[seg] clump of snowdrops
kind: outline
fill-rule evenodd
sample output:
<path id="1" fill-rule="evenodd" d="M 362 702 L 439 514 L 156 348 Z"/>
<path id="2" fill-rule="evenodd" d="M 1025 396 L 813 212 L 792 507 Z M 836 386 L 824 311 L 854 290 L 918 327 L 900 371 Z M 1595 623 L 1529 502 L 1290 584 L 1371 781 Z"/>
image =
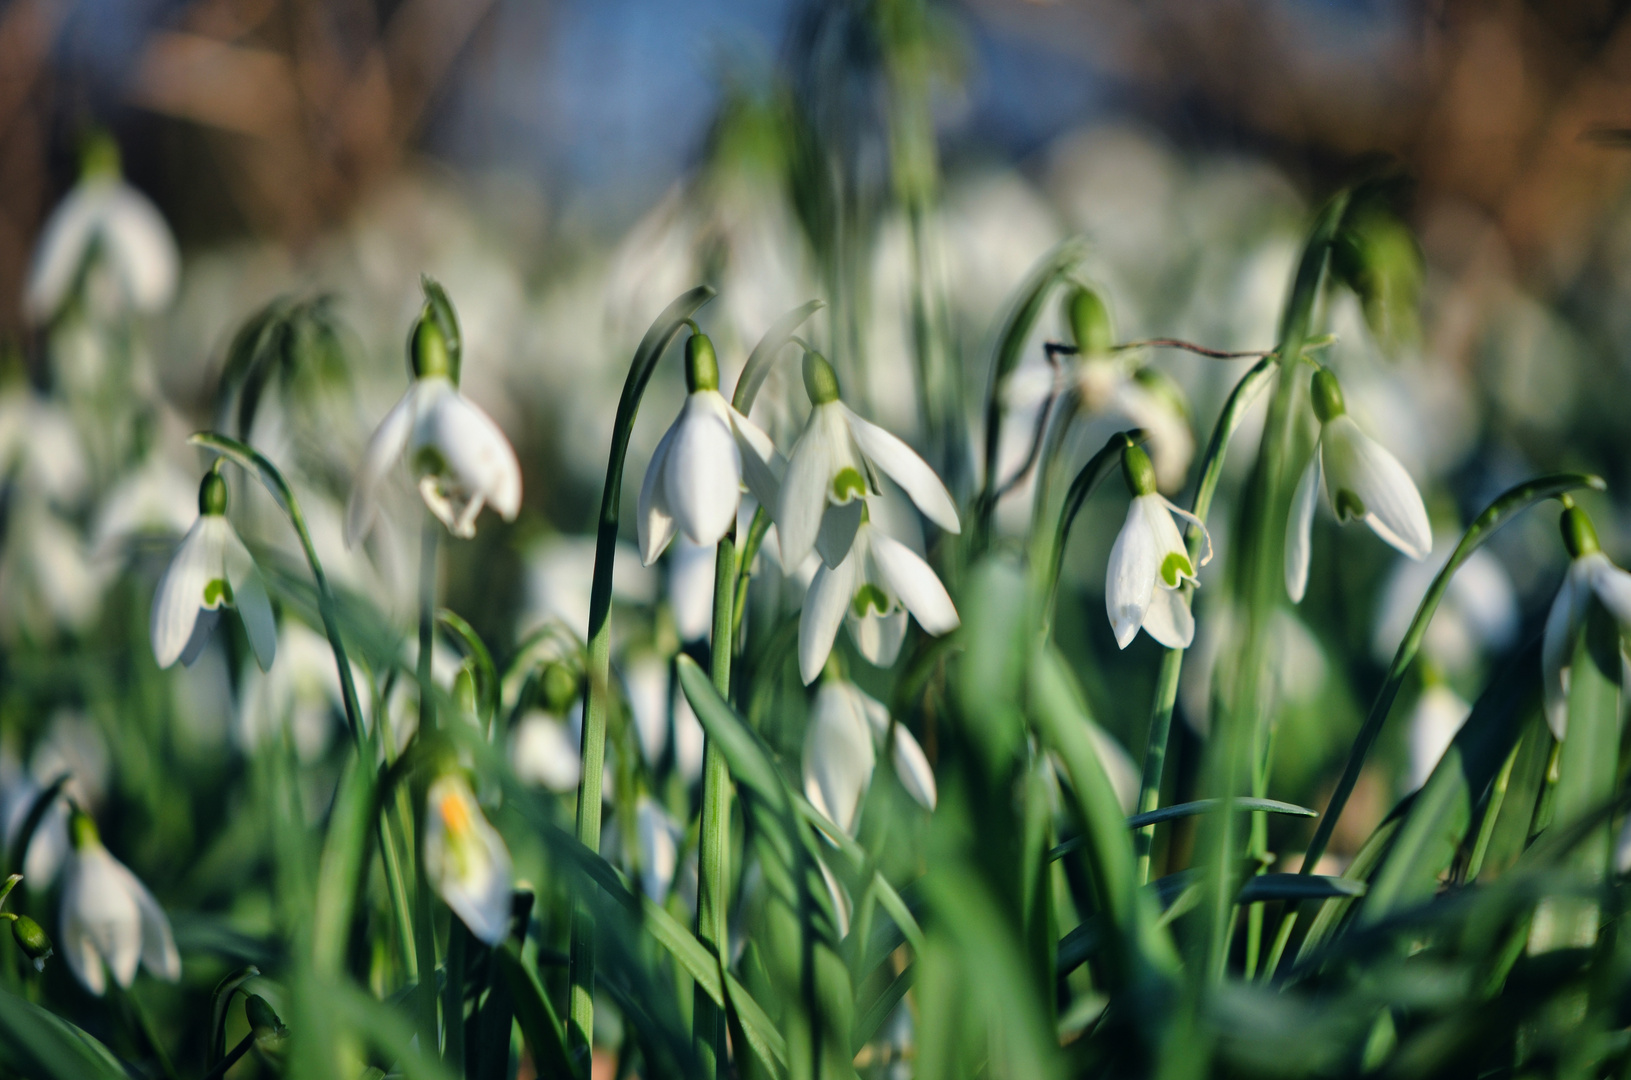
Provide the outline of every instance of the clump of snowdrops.
<path id="1" fill-rule="evenodd" d="M 97 820 L 98 788 L 80 757 L 16 790 L 4 859 L 31 912 L 0 911 L 12 930 L 0 993 L 0 1071 L 22 1076 L 569 1077 L 835 1076 L 1602 1075 L 1631 1066 L 1622 911 L 1621 656 L 1631 590 L 1575 496 L 1604 486 L 1585 474 L 1536 477 L 1502 494 L 1460 535 L 1405 632 L 1326 807 L 1278 801 L 1272 765 L 1285 647 L 1278 620 L 1334 570 L 1315 539 L 1335 522 L 1421 561 L 1434 549 L 1429 513 L 1409 471 L 1349 413 L 1320 320 L 1330 301 L 1352 291 L 1378 334 L 1410 321 L 1420 267 L 1377 188 L 1333 197 L 1310 227 L 1271 348 L 1234 355 L 1180 341 L 1117 342 L 1105 300 L 1078 276 L 1082 246 L 1066 243 L 1039 266 L 993 330 L 983 427 L 943 400 L 941 442 L 985 463 L 977 482 L 951 486 L 914 446 L 865 416 L 820 348 L 816 300 L 769 326 L 729 387 L 702 323 L 714 290 L 702 285 L 673 300 L 638 344 L 618 406 L 599 508 L 587 625 L 552 620 L 514 641 L 485 637 L 442 601 L 442 567 L 468 540 L 522 513 L 523 474 L 509 436 L 463 388 L 464 338 L 453 300 L 430 279 L 407 335 L 405 383 L 346 478 L 343 541 L 367 556 L 382 524 L 421 535 L 417 626 L 398 626 L 381 598 L 331 580 L 305 509 L 313 488 L 254 444 L 258 409 L 301 411 L 300 380 L 345 355 L 326 302 L 277 300 L 247 322 L 228 352 L 216 429 L 192 435 L 202 465 L 181 496 L 127 524 L 183 537 L 118 570 L 124 593 L 133 713 L 161 669 L 224 653 L 247 661 L 232 693 L 280 685 L 276 717 L 244 746 L 221 836 L 197 872 L 269 884 L 258 937 L 178 917 L 122 861 L 143 853 L 140 822 Z M 1326 857 L 1334 831 L 1451 582 L 1493 532 L 1526 510 L 1555 506 L 1570 567 L 1540 639 L 1508 657 L 1435 764 L 1343 866 Z M 101 158 L 47 232 L 28 301 L 60 356 L 74 340 L 113 348 L 174 283 L 174 250 L 151 208 Z M 1120 750 L 1093 722 L 1075 670 L 1053 639 L 1065 550 L 1088 499 L 1126 510 L 1104 566 L 1104 619 L 1121 650 L 1143 633 L 1160 646 L 1145 742 L 1124 804 Z M 15 503 L 60 524 L 82 513 L 40 465 L 48 426 L 101 415 L 90 483 L 114 494 L 147 483 L 139 400 L 84 372 L 37 391 L 9 470 Z M 648 566 L 682 543 L 712 563 L 709 631 L 682 649 L 667 618 L 617 601 L 618 548 L 632 538 Z M 1195 788 L 1180 799 L 1164 765 L 1197 604 L 1230 609 Z M 1051 375 L 1024 463 L 999 476 L 1002 404 L 1045 310 L 1056 305 L 1070 338 L 1043 346 Z M 1250 362 L 1199 445 L 1155 353 L 1173 347 Z M 682 364 L 687 395 L 640 476 L 626 476 L 629 448 L 649 381 L 662 363 Z M 780 444 L 754 419 L 756 398 L 780 367 L 805 396 L 802 431 Z M 1223 545 L 1213 543 L 1213 502 L 1230 453 L 1254 460 Z M 345 738 L 325 756 L 303 747 L 294 715 L 311 707 L 343 717 Z M 304 561 L 245 543 L 239 525 L 261 499 Z M 1070 435 L 1111 407 L 1137 422 L 1079 461 Z M 1030 528 L 1016 537 L 995 527 L 996 504 L 1031 485 Z M 1249 410 L 1267 404 L 1256 446 L 1233 441 Z M 634 676 L 656 659 L 655 708 Z M 1268 824 L 1317 817 L 1310 839 Z M 1105 671 L 1124 695 L 1146 684 Z"/>

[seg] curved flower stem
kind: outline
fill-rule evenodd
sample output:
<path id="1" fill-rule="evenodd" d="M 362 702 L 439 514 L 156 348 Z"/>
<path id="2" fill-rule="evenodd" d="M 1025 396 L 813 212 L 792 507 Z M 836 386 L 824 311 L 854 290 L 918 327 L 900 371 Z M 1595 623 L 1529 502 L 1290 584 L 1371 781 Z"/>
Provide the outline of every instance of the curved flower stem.
<path id="1" fill-rule="evenodd" d="M 1191 513 L 1205 523 L 1217 488 L 1228 446 L 1247 408 L 1268 384 L 1276 358 L 1267 354 L 1237 382 L 1216 423 L 1206 451 Z M 1136 813 L 1144 814 L 1157 809 L 1173 712 L 1184 653 L 1180 648 L 1165 651 L 1157 680 Z M 1137 879 L 1140 886 L 1148 882 L 1155 825 L 1139 827 L 1134 837 L 1137 859 Z M 1203 536 L 1201 530 L 1192 524 L 1188 526 L 1187 545 L 1192 566 L 1197 564 Z M 1185 604 L 1192 603 L 1194 584 L 1186 582 L 1182 587 Z"/>
<path id="2" fill-rule="evenodd" d="M 592 851 L 599 851 L 606 730 L 610 699 L 610 621 L 614 563 L 619 529 L 623 474 L 628 446 L 639 405 L 658 360 L 686 321 L 715 294 L 713 289 L 699 285 L 672 302 L 646 332 L 633 358 L 617 411 L 599 515 L 590 602 L 587 683 L 581 746 L 581 776 L 575 829 L 577 839 Z M 592 1043 L 595 970 L 594 922 L 587 908 L 578 904 L 572 915 L 569 969 L 570 994 L 568 1024 L 568 1049 L 580 1074 L 588 1075 Z"/>
<path id="3" fill-rule="evenodd" d="M 1553 474 L 1519 484 L 1499 496 L 1474 520 L 1426 592 L 1398 649 L 1362 728 L 1353 743 L 1347 763 L 1306 852 L 1300 873 L 1311 874 L 1326 850 L 1335 827 L 1356 784 L 1366 758 L 1382 728 L 1403 681 L 1420 648 L 1432 618 L 1456 571 L 1496 530 L 1520 512 L 1541 501 L 1583 488 L 1603 491 L 1606 486 L 1602 478 L 1584 474 Z M 1294 909 L 1284 918 L 1265 971 L 1274 972 L 1297 919 Z"/>
<path id="4" fill-rule="evenodd" d="M 713 953 L 723 969 L 728 952 L 727 910 L 729 894 L 728 837 L 732 793 L 728 765 L 716 739 L 709 737 L 706 742 L 698 855 L 699 863 L 697 937 Z M 723 699 L 729 702 L 734 629 L 736 563 L 734 539 L 729 534 L 717 544 L 710 662 L 712 683 Z M 695 991 L 693 1010 L 693 1041 L 698 1051 L 704 1076 L 725 1074 L 725 1014 L 699 984 Z"/>
<path id="5" fill-rule="evenodd" d="M 421 560 L 418 587 L 419 621 L 416 672 L 419 695 L 419 714 L 417 739 L 423 739 L 435 732 L 437 724 L 432 667 L 435 626 L 439 523 L 426 512 L 421 526 Z M 433 1055 L 438 1047 L 435 925 L 432 892 L 422 859 L 415 859 L 414 946 L 420 973 L 414 996 L 421 1043 Z M 414 836 L 423 836 L 422 821 Z"/>
<path id="6" fill-rule="evenodd" d="M 769 514 L 761 505 L 756 511 L 741 549 L 736 579 L 735 594 L 732 611 L 731 640 L 734 649 L 739 636 L 744 616 L 748 590 L 751 579 L 752 567 L 771 524 Z"/>

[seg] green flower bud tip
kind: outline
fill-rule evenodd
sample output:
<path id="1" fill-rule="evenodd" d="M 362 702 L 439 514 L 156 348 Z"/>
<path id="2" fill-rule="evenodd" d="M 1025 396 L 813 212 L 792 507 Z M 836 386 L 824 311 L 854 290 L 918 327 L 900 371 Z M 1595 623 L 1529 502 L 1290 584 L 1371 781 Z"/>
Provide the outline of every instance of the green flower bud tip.
<path id="1" fill-rule="evenodd" d="M 1337 379 L 1330 370 L 1323 367 L 1316 371 L 1312 381 L 1312 400 L 1314 412 L 1321 423 L 1324 424 L 1345 413 L 1345 402 Z"/>
<path id="2" fill-rule="evenodd" d="M 1123 474 L 1130 492 L 1136 497 L 1152 494 L 1156 491 L 1156 479 L 1153 465 L 1147 453 L 1139 445 L 1132 445 L 1124 449 L 1122 460 Z"/>
<path id="3" fill-rule="evenodd" d="M 117 178 L 122 174 L 121 152 L 116 141 L 105 131 L 98 130 L 89 134 L 82 145 L 80 161 L 82 179 Z"/>
<path id="4" fill-rule="evenodd" d="M 12 934 L 17 945 L 33 963 L 37 971 L 43 971 L 45 962 L 54 952 L 53 944 L 39 924 L 27 915 L 18 915 L 12 920 Z"/>
<path id="5" fill-rule="evenodd" d="M 454 680 L 453 689 L 453 697 L 460 711 L 472 715 L 477 711 L 477 697 L 475 678 L 473 672 L 468 666 L 460 669 Z"/>
<path id="6" fill-rule="evenodd" d="M 76 851 L 95 847 L 100 845 L 99 833 L 93 820 L 85 813 L 76 809 L 71 816 L 70 828 L 73 845 Z"/>
<path id="7" fill-rule="evenodd" d="M 545 709 L 552 714 L 563 715 L 578 695 L 578 678 L 566 664 L 556 662 L 548 665 L 543 672 L 540 683 L 540 692 Z"/>
<path id="8" fill-rule="evenodd" d="M 258 1040 L 270 1037 L 281 1037 L 287 1033 L 286 1027 L 268 1002 L 259 995 L 248 995 L 245 1001 L 245 1015 Z"/>
<path id="9" fill-rule="evenodd" d="M 211 470 L 202 479 L 199 491 L 198 506 L 200 515 L 223 515 L 227 507 L 227 488 L 225 480 L 217 471 Z"/>
<path id="10" fill-rule="evenodd" d="M 1593 524 L 1588 515 L 1577 506 L 1568 506 L 1560 517 L 1560 528 L 1565 546 L 1571 558 L 1578 558 L 1600 551 L 1600 543 Z"/>
<path id="11" fill-rule="evenodd" d="M 1109 313 L 1103 301 L 1095 291 L 1079 286 L 1070 292 L 1065 301 L 1065 314 L 1079 353 L 1085 356 L 1102 355 L 1111 351 L 1114 343 Z"/>
<path id="12" fill-rule="evenodd" d="M 803 361 L 803 377 L 808 396 L 814 405 L 824 405 L 837 400 L 839 396 L 839 389 L 837 377 L 830 363 L 816 351 L 806 351 Z"/>
<path id="13" fill-rule="evenodd" d="M 445 337 L 432 312 L 427 309 L 421 314 L 410 343 L 412 372 L 416 378 L 443 377 L 452 379 L 452 360 Z"/>
<path id="14" fill-rule="evenodd" d="M 685 369 L 687 389 L 691 393 L 718 389 L 718 370 L 716 354 L 710 339 L 702 333 L 693 333 L 687 340 L 685 350 Z"/>

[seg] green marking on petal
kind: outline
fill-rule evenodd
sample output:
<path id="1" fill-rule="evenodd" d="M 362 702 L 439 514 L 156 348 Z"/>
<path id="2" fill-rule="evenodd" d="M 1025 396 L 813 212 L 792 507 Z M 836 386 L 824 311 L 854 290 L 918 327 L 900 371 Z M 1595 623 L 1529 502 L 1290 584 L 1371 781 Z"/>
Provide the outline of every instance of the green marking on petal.
<path id="1" fill-rule="evenodd" d="M 858 589 L 852 601 L 852 611 L 858 617 L 864 617 L 873 609 L 880 615 L 889 613 L 890 604 L 886 594 L 877 586 L 867 582 Z"/>
<path id="2" fill-rule="evenodd" d="M 416 476 L 443 476 L 447 471 L 446 461 L 440 452 L 434 446 L 424 445 L 416 452 L 412 460 L 413 471 Z"/>
<path id="3" fill-rule="evenodd" d="M 1362 499 L 1352 491 L 1347 489 L 1340 489 L 1335 493 L 1334 506 L 1339 521 L 1345 523 L 1351 520 L 1363 518 L 1366 513 L 1366 508 Z"/>
<path id="4" fill-rule="evenodd" d="M 864 496 L 867 491 L 866 481 L 860 472 L 852 467 L 845 467 L 836 474 L 832 482 L 832 496 L 835 502 L 846 503 L 859 496 Z"/>
<path id="5" fill-rule="evenodd" d="M 1175 588 L 1182 577 L 1194 577 L 1193 567 L 1189 560 L 1184 554 L 1177 552 L 1169 552 L 1163 561 L 1160 568 L 1160 575 L 1164 583 L 1170 588 Z"/>
<path id="6" fill-rule="evenodd" d="M 225 604 L 233 603 L 231 588 L 226 580 L 218 578 L 210 581 L 206 584 L 203 594 L 205 606 L 213 608 Z"/>

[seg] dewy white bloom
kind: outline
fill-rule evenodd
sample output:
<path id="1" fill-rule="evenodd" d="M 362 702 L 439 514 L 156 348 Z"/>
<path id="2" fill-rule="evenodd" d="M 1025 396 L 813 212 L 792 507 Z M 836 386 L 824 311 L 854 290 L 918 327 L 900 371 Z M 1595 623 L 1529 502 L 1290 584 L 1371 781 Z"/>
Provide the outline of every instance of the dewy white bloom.
<path id="1" fill-rule="evenodd" d="M 1409 474 L 1393 455 L 1363 433 L 1346 413 L 1341 391 L 1334 374 L 1323 368 L 1315 373 L 1312 385 L 1314 410 L 1322 425 L 1317 447 L 1295 490 L 1286 531 L 1285 584 L 1293 603 L 1300 602 L 1306 591 L 1310 557 L 1312 521 L 1322 480 L 1332 507 L 1340 523 L 1360 518 L 1383 540 L 1413 559 L 1423 560 L 1432 548 L 1431 527 L 1421 496 Z"/>
<path id="2" fill-rule="evenodd" d="M 1199 527 L 1208 544 L 1201 566 L 1212 558 L 1210 538 L 1199 519 L 1177 507 L 1157 492 L 1154 470 L 1147 454 L 1139 446 L 1130 446 L 1123 453 L 1123 470 L 1134 497 L 1110 555 L 1106 575 L 1106 609 L 1119 647 L 1125 649 L 1141 627 L 1153 638 L 1169 648 L 1188 648 L 1194 637 L 1194 618 L 1180 590 L 1184 581 L 1195 582 L 1197 567 L 1193 565 L 1173 515 L 1181 516 Z"/>
<path id="3" fill-rule="evenodd" d="M 140 963 L 154 976 L 172 982 L 180 978 L 181 962 L 167 917 L 145 886 L 102 846 L 94 824 L 86 815 L 75 813 L 72 828 L 74 850 L 68 860 L 60 908 L 61 946 L 69 966 L 88 991 L 99 996 L 105 992 L 107 970 L 121 989 L 130 987 Z"/>
<path id="4" fill-rule="evenodd" d="M 813 548 L 818 548 L 827 567 L 835 567 L 843 559 L 863 515 L 860 503 L 866 495 L 879 493 L 878 469 L 896 481 L 923 513 L 948 533 L 961 531 L 956 507 L 947 489 L 927 463 L 900 439 L 855 414 L 839 400 L 837 379 L 829 363 L 817 353 L 807 352 L 804 359 L 804 382 L 813 406 L 807 424 L 792 452 L 777 500 L 765 504 L 774 506 L 783 566 L 798 567 Z"/>
<path id="5" fill-rule="evenodd" d="M 467 782 L 457 774 L 448 773 L 433 782 L 428 791 L 423 855 L 427 876 L 442 898 L 479 940 L 492 947 L 501 942 L 508 932 L 511 906 L 512 862 L 503 840 L 482 813 Z"/>
<path id="6" fill-rule="evenodd" d="M 1445 684 L 1436 682 L 1424 689 L 1417 701 L 1410 722 L 1408 734 L 1409 768 L 1407 783 L 1408 790 L 1416 790 L 1425 783 L 1471 712 L 1471 706 Z"/>
<path id="7" fill-rule="evenodd" d="M 367 536 L 377 514 L 377 489 L 394 463 L 404 459 L 415 476 L 425 505 L 454 535 L 465 539 L 475 535 L 475 521 L 484 505 L 491 505 L 506 521 L 515 519 L 520 507 L 522 484 L 518 460 L 507 438 L 487 414 L 461 394 L 455 383 L 456 370 L 442 331 L 428 310 L 420 319 L 411 343 L 415 380 L 372 435 L 357 474 L 347 508 L 344 534 L 347 546 L 355 546 Z"/>
<path id="8" fill-rule="evenodd" d="M 800 617 L 798 651 L 801 677 L 806 685 L 814 681 L 829 657 L 840 623 L 847 623 L 851 638 L 863 657 L 878 667 L 893 664 L 904 640 L 909 613 L 929 635 L 940 636 L 956 629 L 961 621 L 944 585 L 921 556 L 874 524 L 863 502 L 858 525 L 846 553 L 836 565 L 821 565 L 811 582 Z"/>
<path id="9" fill-rule="evenodd" d="M 83 177 L 52 213 L 38 243 L 25 287 L 24 310 L 34 323 L 47 322 L 61 310 L 90 258 L 99 259 L 112 281 L 112 304 L 150 313 L 164 307 L 175 293 L 180 261 L 176 243 L 161 214 L 148 198 L 120 178 L 117 148 L 104 139 L 89 153 Z"/>
<path id="10" fill-rule="evenodd" d="M 931 811 L 937 803 L 937 791 L 933 773 L 921 746 L 903 725 L 891 725 L 888 708 L 844 679 L 829 679 L 822 683 L 811 710 L 803 748 L 803 775 L 805 792 L 812 805 L 847 834 L 854 835 L 861 805 L 872 778 L 878 748 L 887 742 L 892 748 L 892 762 L 903 787 L 914 800 Z"/>
<path id="11" fill-rule="evenodd" d="M 732 407 L 718 390 L 717 360 L 710 340 L 697 332 L 686 343 L 686 376 L 688 396 L 678 416 L 657 446 L 643 480 L 638 503 L 638 531 L 643 563 L 650 566 L 679 531 L 695 545 L 710 547 L 718 543 L 735 521 L 744 483 L 762 503 L 774 505 L 783 464 L 768 435 Z"/>
<path id="12" fill-rule="evenodd" d="M 276 625 L 264 582 L 252 557 L 226 517 L 226 483 L 217 471 L 206 473 L 199 492 L 199 517 L 182 541 L 157 587 L 152 610 L 150 632 L 155 658 L 161 668 L 168 668 L 179 659 L 190 664 L 202 649 L 223 605 L 230 605 L 240 616 L 257 660 L 263 670 L 270 669 L 276 650 Z"/>
<path id="13" fill-rule="evenodd" d="M 1602 551 L 1594 528 L 1586 514 L 1575 506 L 1566 507 L 1560 522 L 1565 543 L 1571 557 L 1570 565 L 1548 616 L 1543 635 L 1542 666 L 1545 712 L 1552 732 L 1559 741 L 1566 737 L 1568 714 L 1568 683 L 1577 638 L 1585 623 L 1593 597 L 1600 601 L 1619 625 L 1622 635 L 1631 632 L 1631 575 L 1614 565 Z"/>

